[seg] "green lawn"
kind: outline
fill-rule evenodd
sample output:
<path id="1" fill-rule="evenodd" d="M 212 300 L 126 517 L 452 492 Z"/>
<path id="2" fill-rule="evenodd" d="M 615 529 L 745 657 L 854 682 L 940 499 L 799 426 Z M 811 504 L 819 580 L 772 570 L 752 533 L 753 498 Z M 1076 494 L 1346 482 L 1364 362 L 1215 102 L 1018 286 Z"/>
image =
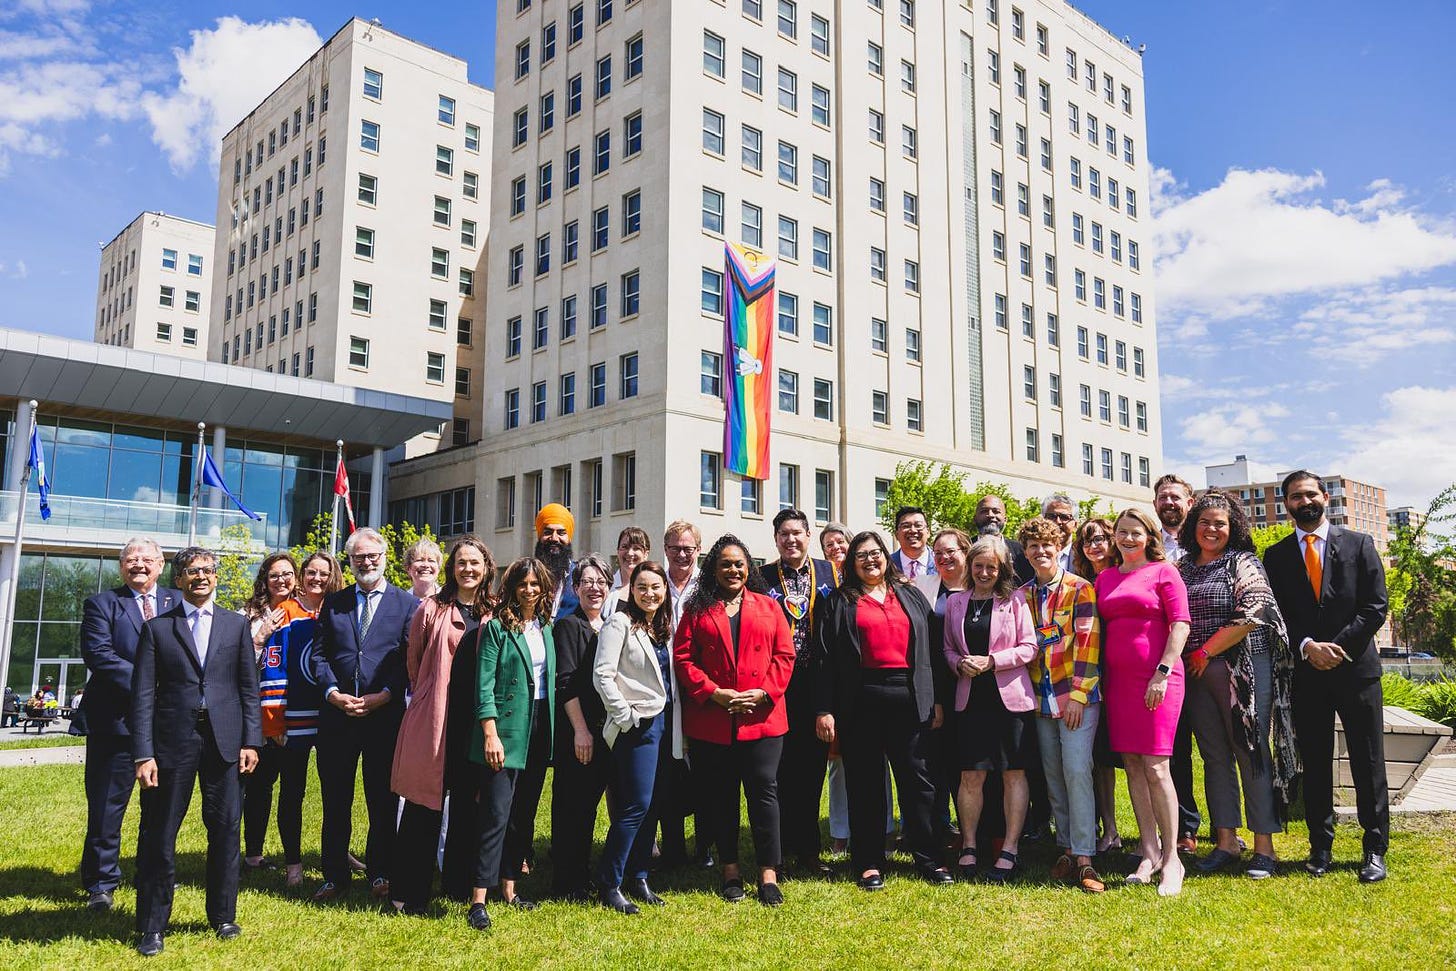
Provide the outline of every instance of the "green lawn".
<path id="1" fill-rule="evenodd" d="M 483 936 L 467 929 L 461 905 L 438 903 L 436 919 L 384 917 L 358 892 L 343 906 L 315 907 L 284 892 L 281 872 L 245 880 L 238 913 L 245 935 L 236 942 L 220 943 L 205 929 L 202 884 L 204 837 L 195 800 L 179 844 L 179 890 L 163 965 L 275 968 L 395 968 L 415 965 L 529 967 L 862 967 L 871 965 L 1009 967 L 1345 967 L 1446 968 L 1456 964 L 1456 815 L 1397 819 L 1389 858 L 1393 876 L 1383 884 L 1367 888 L 1356 883 L 1359 831 L 1343 826 L 1335 849 L 1340 871 L 1316 882 L 1296 870 L 1259 884 L 1237 876 L 1190 878 L 1181 898 L 1161 900 L 1153 887 L 1127 887 L 1114 878 L 1107 893 L 1095 898 L 1042 882 L 1051 859 L 1044 848 L 1028 851 L 1029 877 L 1010 889 L 970 884 L 934 889 L 893 868 L 886 891 L 866 895 L 847 882 L 786 882 L 787 906 L 772 912 L 749 900 L 735 907 L 716 899 L 716 877 L 697 871 L 654 882 L 670 900 L 667 909 L 627 919 L 595 907 L 549 904 L 528 915 L 494 908 L 495 930 Z M 141 961 L 130 950 L 134 896 L 128 887 L 118 892 L 116 912 L 99 918 L 85 912 L 75 876 L 85 817 L 80 765 L 0 769 L 4 853 L 0 866 L 0 960 L 9 968 L 89 968 Z M 313 779 L 305 822 L 306 865 L 317 875 L 318 790 Z M 1276 841 L 1284 860 L 1300 861 L 1306 850 L 1302 823 Z M 136 823 L 134 803 L 125 834 L 124 869 L 130 875 Z M 527 894 L 545 884 L 545 872 L 522 886 Z M 1123 831 L 1132 831 L 1131 814 L 1124 812 Z M 546 834 L 545 799 L 538 832 Z"/>
<path id="2" fill-rule="evenodd" d="M 38 736 L 12 737 L 0 741 L 0 751 L 18 749 L 43 748 L 62 746 L 80 746 L 85 744 L 85 736 L 73 736 L 63 731 L 46 733 Z"/>

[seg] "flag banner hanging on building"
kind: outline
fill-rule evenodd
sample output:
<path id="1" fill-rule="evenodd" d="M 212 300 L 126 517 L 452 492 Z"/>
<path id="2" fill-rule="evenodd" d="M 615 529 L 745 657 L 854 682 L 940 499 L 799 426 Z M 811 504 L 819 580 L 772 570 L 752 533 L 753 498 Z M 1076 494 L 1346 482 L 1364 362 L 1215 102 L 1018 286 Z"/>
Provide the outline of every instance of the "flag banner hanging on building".
<path id="1" fill-rule="evenodd" d="M 775 298 L 775 260 L 740 244 L 726 243 L 725 248 L 725 364 L 724 386 L 725 412 L 723 460 L 726 470 L 748 478 L 767 479 L 769 475 L 769 451 Z"/>
<path id="2" fill-rule="evenodd" d="M 347 470 L 342 456 L 339 456 L 334 484 L 334 495 L 342 499 L 347 514 L 349 525 L 349 533 L 355 531 L 355 520 L 350 497 L 350 489 Z"/>
<path id="3" fill-rule="evenodd" d="M 29 445 L 29 456 L 27 462 L 27 467 L 34 470 L 39 502 L 40 513 L 43 521 L 48 520 L 52 514 L 49 499 L 51 484 L 46 471 L 42 449 L 37 427 L 33 426 L 31 430 Z"/>
<path id="4" fill-rule="evenodd" d="M 247 508 L 233 491 L 227 486 L 208 449 L 205 446 L 202 450 L 202 465 L 200 477 L 200 484 L 220 489 L 233 503 L 237 508 L 252 520 L 262 520 L 261 516 Z"/>

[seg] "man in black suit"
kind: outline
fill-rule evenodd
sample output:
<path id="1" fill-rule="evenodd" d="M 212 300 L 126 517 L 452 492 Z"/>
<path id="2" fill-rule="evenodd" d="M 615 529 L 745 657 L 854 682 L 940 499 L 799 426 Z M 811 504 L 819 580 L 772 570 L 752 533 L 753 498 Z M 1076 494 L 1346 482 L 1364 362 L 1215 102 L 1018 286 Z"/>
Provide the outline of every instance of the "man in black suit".
<path id="1" fill-rule="evenodd" d="M 206 866 L 206 915 L 220 939 L 233 939 L 242 932 L 235 919 L 240 859 L 241 776 L 254 770 L 262 742 L 257 666 L 247 619 L 214 604 L 217 558 L 210 550 L 190 546 L 174 558 L 174 576 L 184 584 L 183 603 L 144 625 L 135 656 L 129 717 L 136 778 L 141 784 L 141 835 L 138 852 L 137 951 L 145 957 L 160 954 L 171 911 L 175 884 L 175 842 L 197 781 L 202 790 L 202 816 L 208 835 Z"/>
<path id="2" fill-rule="evenodd" d="M 81 878 L 91 911 L 110 911 L 114 892 L 121 880 L 119 857 L 122 824 L 136 781 L 131 737 L 125 721 L 130 707 L 133 664 L 144 623 L 172 609 L 182 599 L 175 589 L 158 587 L 157 581 L 164 567 L 160 546 L 149 538 L 130 539 L 119 555 L 123 585 L 97 594 L 84 601 L 80 644 L 89 679 L 81 704 L 87 728 L 84 785 L 88 804 L 87 827 L 81 863 Z"/>
<path id="3" fill-rule="evenodd" d="M 405 662 L 409 625 L 418 603 L 414 596 L 386 582 L 387 544 L 377 531 L 365 527 L 351 534 L 345 546 L 357 582 L 326 598 L 319 615 L 312 650 L 313 673 L 327 700 L 320 713 L 316 746 L 322 803 L 321 859 L 324 881 L 312 897 L 316 903 L 333 900 L 347 894 L 351 871 L 349 858 L 355 779 L 362 759 L 364 794 L 369 820 L 365 865 L 374 898 L 389 900 L 389 869 L 396 829 L 398 802 L 390 787 L 393 758 L 403 712 L 407 677 Z"/>
<path id="4" fill-rule="evenodd" d="M 1321 876 L 1331 868 L 1334 833 L 1333 778 L 1333 727 L 1337 713 L 1342 724 L 1356 793 L 1358 819 L 1364 831 L 1361 883 L 1383 881 L 1389 832 L 1388 790 L 1383 744 L 1382 668 L 1372 641 L 1387 614 L 1387 592 L 1383 563 L 1371 536 L 1328 523 L 1325 514 L 1328 497 L 1321 478 L 1301 469 L 1284 478 L 1281 489 L 1284 503 L 1296 525 L 1295 533 L 1267 549 L 1264 561 L 1270 584 L 1286 623 L 1292 647 L 1297 655 L 1292 701 L 1296 735 L 1304 773 L 1304 798 L 1311 850 L 1305 866 L 1310 875 Z"/>

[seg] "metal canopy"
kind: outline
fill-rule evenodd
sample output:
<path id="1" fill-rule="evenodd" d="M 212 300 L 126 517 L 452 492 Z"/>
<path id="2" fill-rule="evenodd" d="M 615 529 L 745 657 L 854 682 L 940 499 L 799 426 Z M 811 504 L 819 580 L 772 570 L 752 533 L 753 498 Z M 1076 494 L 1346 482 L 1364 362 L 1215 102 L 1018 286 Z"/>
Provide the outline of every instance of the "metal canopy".
<path id="1" fill-rule="evenodd" d="M 33 332 L 0 328 L 0 397 L 33 398 L 45 405 L 63 405 L 112 414 L 186 422 L 201 421 L 234 429 L 324 441 L 341 439 L 352 445 L 391 448 L 425 432 L 435 431 L 454 414 L 450 403 L 301 378 L 264 371 L 104 345 Z"/>

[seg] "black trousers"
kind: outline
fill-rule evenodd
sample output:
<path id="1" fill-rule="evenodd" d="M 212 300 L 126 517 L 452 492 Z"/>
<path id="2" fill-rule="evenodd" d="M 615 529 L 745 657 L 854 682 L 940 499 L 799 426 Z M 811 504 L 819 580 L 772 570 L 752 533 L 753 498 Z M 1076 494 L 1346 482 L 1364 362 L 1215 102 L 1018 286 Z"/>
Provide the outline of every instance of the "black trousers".
<path id="1" fill-rule="evenodd" d="M 478 810 L 477 848 L 474 887 L 492 889 L 502 881 L 519 879 L 534 832 L 534 822 L 551 754 L 550 715 L 547 700 L 536 700 L 525 768 L 493 770 L 484 766 L 481 771 Z"/>
<path id="2" fill-rule="evenodd" d="M 881 870 L 885 862 L 885 830 L 888 810 L 884 788 L 884 765 L 888 759 L 898 795 L 905 841 L 917 864 L 937 864 L 940 856 L 934 834 L 935 779 L 932 770 L 935 741 L 929 720 L 921 721 L 907 679 L 896 684 L 891 678 L 887 683 L 862 685 L 852 716 L 836 723 L 846 780 L 850 830 L 850 849 L 855 871 Z"/>
<path id="3" fill-rule="evenodd" d="M 821 851 L 820 808 L 827 765 L 827 745 L 819 740 L 815 731 L 816 711 L 811 695 L 810 672 L 805 665 L 796 668 L 785 695 L 786 712 L 789 723 L 777 776 L 782 854 L 787 858 L 797 860 L 817 860 Z"/>
<path id="4" fill-rule="evenodd" d="M 699 793 L 698 821 L 706 826 L 698 835 L 698 848 L 701 853 L 704 831 L 716 846 L 720 865 L 737 864 L 739 860 L 740 790 L 746 802 L 757 864 L 761 868 L 778 868 L 782 862 L 780 810 L 777 789 L 777 777 L 785 738 L 779 736 L 748 741 L 736 740 L 724 745 L 693 739 L 689 742 L 693 776 Z"/>
<path id="5" fill-rule="evenodd" d="M 1311 850 L 1326 851 L 1331 848 L 1336 830 L 1333 795 L 1334 720 L 1337 714 L 1342 725 L 1356 794 L 1357 816 L 1364 831 L 1363 852 L 1383 854 L 1388 850 L 1389 824 L 1388 784 L 1383 745 L 1383 694 L 1380 680 L 1350 681 L 1345 684 L 1310 684 L 1308 680 L 1296 681 L 1293 693 L 1293 714 L 1299 750 L 1304 769 L 1303 793 Z"/>
<path id="6" fill-rule="evenodd" d="M 1197 801 L 1193 777 L 1192 761 L 1194 740 L 1191 719 L 1186 715 L 1186 709 L 1180 715 L 1170 762 L 1170 771 L 1176 794 L 1178 807 L 1178 837 L 1195 836 L 1201 828 L 1202 820 Z"/>
<path id="7" fill-rule="evenodd" d="M 584 765 L 577 759 L 574 749 L 574 736 L 569 721 L 563 726 L 559 720 L 551 798 L 551 856 L 553 864 L 552 896 L 563 896 L 590 891 L 590 858 L 598 810 L 611 779 L 613 769 L 610 753 L 600 733 L 593 731 L 593 759 Z M 565 721 L 563 713 L 557 717 Z"/>
<path id="8" fill-rule="evenodd" d="M 243 825 L 245 856 L 259 856 L 263 854 L 275 785 L 279 786 L 277 817 L 278 830 L 286 864 L 301 864 L 302 809 L 307 787 L 308 766 L 312 740 L 306 737 L 296 737 L 283 746 L 267 742 L 259 752 L 259 764 L 243 783 Z"/>
<path id="9" fill-rule="evenodd" d="M 369 880 L 389 878 L 399 801 L 390 788 L 393 756 L 404 706 L 391 704 L 359 719 L 328 711 L 320 723 L 317 744 L 317 762 L 322 801 L 321 861 L 324 879 L 346 889 L 351 875 L 348 856 L 352 834 L 352 815 L 356 774 L 362 761 L 364 795 L 369 823 L 365 860 Z"/>
<path id="10" fill-rule="evenodd" d="M 121 883 L 120 856 L 121 834 L 125 813 L 135 786 L 135 770 L 130 737 L 125 735 L 91 734 L 86 737 L 85 750 L 84 786 L 87 799 L 87 828 L 81 863 L 82 886 L 87 892 L 112 891 Z"/>
<path id="11" fill-rule="evenodd" d="M 1045 774 L 1039 752 L 1039 741 L 1034 730 L 1029 732 L 1028 747 L 1031 751 L 1025 771 L 1029 794 L 1029 802 L 1024 831 L 1048 833 L 1053 819 Z M 1060 840 L 1070 839 L 1070 834 L 1057 834 Z"/>
<path id="12" fill-rule="evenodd" d="M 207 833 L 206 874 L 206 917 L 212 928 L 235 920 L 239 879 L 241 794 L 239 766 L 236 757 L 227 759 L 219 752 L 204 722 L 198 721 L 185 748 L 171 766 L 158 768 L 158 786 L 141 792 L 141 832 L 138 850 L 138 875 L 136 929 L 139 934 L 165 932 L 170 919 L 176 881 L 175 847 L 178 831 L 188 811 L 194 786 L 199 785 L 202 793 L 201 813 Z"/>

